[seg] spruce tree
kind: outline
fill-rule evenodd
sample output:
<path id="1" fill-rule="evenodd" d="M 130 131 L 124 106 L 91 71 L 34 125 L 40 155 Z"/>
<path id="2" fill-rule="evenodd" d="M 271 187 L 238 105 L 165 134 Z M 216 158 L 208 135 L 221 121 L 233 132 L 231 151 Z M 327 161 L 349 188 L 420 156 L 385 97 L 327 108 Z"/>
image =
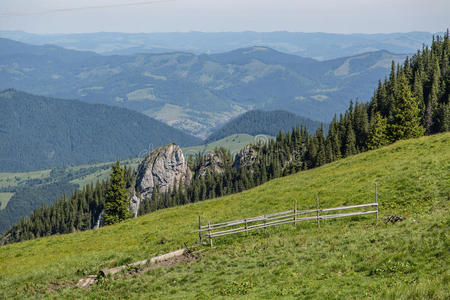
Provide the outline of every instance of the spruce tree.
<path id="1" fill-rule="evenodd" d="M 126 219 L 131 217 L 131 212 L 129 209 L 129 204 L 128 195 L 126 189 L 126 185 L 124 177 L 124 170 L 120 166 L 119 160 L 112 168 L 112 173 L 110 179 L 111 182 L 106 194 L 105 208 L 104 223 L 106 225 L 114 224 L 122 221 Z"/>
<path id="2" fill-rule="evenodd" d="M 344 153 L 345 157 L 352 155 L 357 153 L 356 146 L 356 137 L 353 128 L 352 123 L 349 119 L 347 122 L 345 136 L 344 149 Z"/>
<path id="3" fill-rule="evenodd" d="M 432 78 L 431 90 L 429 95 L 425 113 L 425 124 L 426 134 L 428 135 L 436 131 L 435 126 L 436 113 L 438 106 L 438 100 L 440 92 L 439 90 L 440 86 L 440 70 L 438 61 L 436 59 L 433 67 L 434 71 Z"/>
<path id="4" fill-rule="evenodd" d="M 388 121 L 388 136 L 391 142 L 394 142 L 398 140 L 418 137 L 424 135 L 425 129 L 421 126 L 419 114 L 419 107 L 417 101 L 412 92 L 405 75 L 401 72 L 399 79 L 397 90 L 395 92 L 394 102 L 392 108 L 392 114 Z"/>
<path id="5" fill-rule="evenodd" d="M 387 144 L 388 142 L 386 134 L 386 119 L 382 117 L 380 113 L 378 111 L 375 116 L 374 120 L 369 133 L 367 144 L 368 149 L 371 150 L 376 149 L 382 146 Z"/>

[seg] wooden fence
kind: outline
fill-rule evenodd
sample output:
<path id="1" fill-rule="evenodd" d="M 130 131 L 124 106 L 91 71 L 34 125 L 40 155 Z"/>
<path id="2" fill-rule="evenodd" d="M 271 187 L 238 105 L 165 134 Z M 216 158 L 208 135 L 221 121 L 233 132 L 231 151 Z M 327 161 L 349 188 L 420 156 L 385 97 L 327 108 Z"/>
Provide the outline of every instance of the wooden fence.
<path id="1" fill-rule="evenodd" d="M 198 231 L 200 242 L 202 245 L 202 238 L 205 237 L 209 238 L 210 245 L 213 246 L 213 238 L 245 232 L 247 235 L 249 231 L 260 229 L 266 230 L 267 227 L 276 226 L 292 223 L 296 226 L 297 222 L 312 220 L 317 220 L 318 227 L 320 227 L 320 220 L 369 214 L 376 214 L 376 218 L 378 218 L 378 204 L 377 187 L 375 184 L 375 202 L 373 203 L 345 206 L 330 208 L 319 208 L 319 197 L 316 198 L 316 209 L 297 211 L 297 200 L 294 201 L 294 209 L 286 211 L 274 213 L 256 217 L 220 223 L 212 224 L 209 221 L 207 225 L 201 225 L 201 216 L 198 217 L 199 225 Z M 370 208 L 375 206 L 375 210 L 368 210 L 352 212 L 331 214 L 321 214 L 323 213 L 354 209 Z M 306 215 L 310 215 L 315 214 L 312 216 L 303 216 Z"/>

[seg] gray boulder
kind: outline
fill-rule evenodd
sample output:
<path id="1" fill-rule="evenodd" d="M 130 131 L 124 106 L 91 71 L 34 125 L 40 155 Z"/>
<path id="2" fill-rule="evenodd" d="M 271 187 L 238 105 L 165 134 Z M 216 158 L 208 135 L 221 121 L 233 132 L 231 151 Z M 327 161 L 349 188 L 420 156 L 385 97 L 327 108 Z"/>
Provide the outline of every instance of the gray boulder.
<path id="1" fill-rule="evenodd" d="M 159 191 L 163 193 L 168 191 L 176 186 L 177 188 L 182 185 L 187 186 L 191 184 L 192 180 L 192 173 L 187 163 L 180 147 L 175 144 L 169 144 L 155 149 L 149 154 L 144 159 L 138 168 L 135 191 L 137 195 L 133 195 L 130 200 L 130 206 L 136 217 L 139 206 L 141 200 L 147 198 L 151 198 L 153 192 L 156 186 L 159 186 Z"/>
<path id="2" fill-rule="evenodd" d="M 225 172 L 225 168 L 224 159 L 221 152 L 219 151 L 212 150 L 205 155 L 205 160 L 199 167 L 196 171 L 195 174 L 196 177 L 203 177 L 207 175 L 208 173 L 211 174 L 215 173 L 219 174 L 223 174 Z"/>
<path id="3" fill-rule="evenodd" d="M 247 166 L 253 165 L 256 161 L 258 155 L 258 151 L 255 147 L 255 146 L 250 144 L 246 146 L 236 155 L 233 165 L 233 168 L 238 169 L 242 167 Z"/>

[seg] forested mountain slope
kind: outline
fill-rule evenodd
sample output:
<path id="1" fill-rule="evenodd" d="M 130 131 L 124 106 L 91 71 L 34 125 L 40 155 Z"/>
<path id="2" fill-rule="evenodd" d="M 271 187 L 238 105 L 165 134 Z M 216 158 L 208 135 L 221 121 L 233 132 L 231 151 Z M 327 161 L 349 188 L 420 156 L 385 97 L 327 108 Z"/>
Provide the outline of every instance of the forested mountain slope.
<path id="1" fill-rule="evenodd" d="M 124 56 L 102 56 L 91 52 L 82 53 L 53 46 L 32 46 L 0 38 L 0 48 L 5 49 L 0 56 L 0 89 L 14 88 L 41 95 L 110 104 L 137 110 L 168 124 L 204 138 L 231 118 L 251 109 L 278 110 L 287 110 L 302 116 L 321 121 L 330 121 L 336 112 L 344 112 L 350 98 L 368 101 L 377 82 L 388 74 L 391 61 L 400 62 L 406 56 L 383 51 L 379 51 L 325 61 L 320 61 L 284 53 L 265 47 L 244 48 L 218 54 L 198 55 L 182 52 L 158 54 L 139 54 Z"/>
<path id="2" fill-rule="evenodd" d="M 264 134 L 272 136 L 276 136 L 280 131 L 287 132 L 292 130 L 292 128 L 299 126 L 304 126 L 311 132 L 313 132 L 321 126 L 320 122 L 311 120 L 286 111 L 270 111 L 252 110 L 254 111 L 249 111 L 229 121 L 222 127 L 209 136 L 206 140 L 206 142 L 213 142 L 234 134 L 247 134 L 255 136 L 259 134 Z"/>
<path id="3" fill-rule="evenodd" d="M 75 165 L 128 158 L 137 156 L 141 151 L 148 151 L 150 147 L 176 142 L 184 146 L 190 146 L 200 144 L 201 140 L 140 113 L 122 108 L 96 104 L 89 104 L 80 101 L 56 99 L 33 95 L 13 90 L 7 90 L 0 93 L 0 171 L 8 171 L 13 172 L 43 169 L 70 164 Z"/>

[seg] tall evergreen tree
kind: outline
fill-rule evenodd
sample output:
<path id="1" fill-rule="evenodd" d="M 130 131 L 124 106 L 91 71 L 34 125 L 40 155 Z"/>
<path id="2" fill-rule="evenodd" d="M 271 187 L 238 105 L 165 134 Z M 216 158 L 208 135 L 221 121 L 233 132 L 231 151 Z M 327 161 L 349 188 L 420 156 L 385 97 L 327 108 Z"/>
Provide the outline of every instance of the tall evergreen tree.
<path id="1" fill-rule="evenodd" d="M 124 169 L 120 167 L 119 161 L 117 161 L 115 165 L 112 167 L 111 182 L 106 194 L 105 207 L 104 224 L 108 225 L 117 223 L 131 217 L 132 213 L 129 209 L 129 203 L 128 196 L 126 188 L 126 184 L 124 176 Z"/>
<path id="2" fill-rule="evenodd" d="M 346 157 L 357 153 L 356 148 L 356 138 L 351 121 L 347 119 L 347 122 L 345 134 L 344 153 Z"/>
<path id="3" fill-rule="evenodd" d="M 371 150 L 376 149 L 388 143 L 386 132 L 387 127 L 385 118 L 383 118 L 379 112 L 377 112 L 373 121 L 368 138 L 367 145 L 368 149 Z"/>
<path id="4" fill-rule="evenodd" d="M 435 131 L 435 120 L 436 114 L 438 107 L 438 100 L 440 93 L 440 78 L 441 74 L 439 64 L 436 58 L 433 67 L 434 71 L 432 77 L 432 83 L 426 107 L 425 116 L 425 124 L 426 134 L 430 134 Z"/>
<path id="5" fill-rule="evenodd" d="M 421 124 L 419 114 L 419 107 L 417 101 L 412 92 L 405 75 L 402 72 L 399 77 L 398 88 L 396 91 L 391 116 L 388 121 L 388 136 L 391 142 L 397 141 L 398 140 L 419 137 L 423 135 L 425 131 Z"/>

